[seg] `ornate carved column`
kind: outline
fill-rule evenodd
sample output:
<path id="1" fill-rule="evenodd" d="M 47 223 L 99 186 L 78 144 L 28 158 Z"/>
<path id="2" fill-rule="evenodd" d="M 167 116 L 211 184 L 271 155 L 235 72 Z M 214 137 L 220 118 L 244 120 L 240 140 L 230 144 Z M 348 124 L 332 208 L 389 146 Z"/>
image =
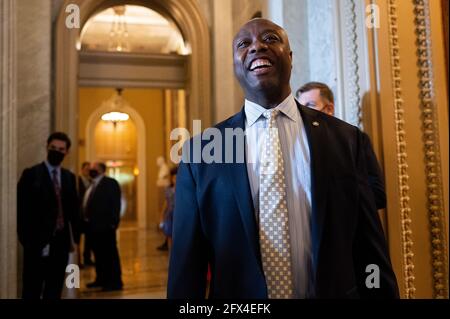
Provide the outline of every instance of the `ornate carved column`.
<path id="1" fill-rule="evenodd" d="M 17 293 L 16 285 L 17 281 L 16 269 L 17 265 L 16 213 L 16 181 L 17 147 L 16 123 L 17 115 L 16 101 L 17 95 L 16 60 L 17 56 L 16 51 L 16 0 L 2 0 L 0 4 L 0 117 L 0 257 L 0 298 L 15 298 Z"/>
<path id="2" fill-rule="evenodd" d="M 417 39 L 417 63 L 419 67 L 419 85 L 420 91 L 419 96 L 420 102 L 425 158 L 425 170 L 427 182 L 426 188 L 427 198 L 427 207 L 430 229 L 431 262 L 433 274 L 433 294 L 435 298 L 448 298 L 448 264 L 447 247 L 445 210 L 443 193 L 441 161 L 439 142 L 439 120 L 437 112 L 437 100 L 435 96 L 434 66 L 432 60 L 432 48 L 429 1 L 427 0 L 413 0 L 414 8 L 416 37 Z"/>
<path id="3" fill-rule="evenodd" d="M 422 0 L 403 1 L 397 0 L 377 1 L 380 8 L 380 28 L 376 30 L 377 68 L 379 104 L 381 132 L 388 204 L 387 211 L 387 229 L 391 257 L 404 298 L 446 298 L 448 294 L 448 214 L 448 136 L 448 103 L 445 72 L 440 72 L 445 64 L 445 49 L 442 39 L 441 10 L 438 2 Z"/>
<path id="4" fill-rule="evenodd" d="M 402 86 L 402 71 L 400 65 L 399 40 L 398 31 L 398 9 L 396 0 L 388 0 L 389 42 L 389 46 L 391 58 L 391 65 L 392 96 L 395 120 L 395 136 L 397 159 L 398 198 L 399 204 L 399 213 L 401 228 L 401 233 L 400 237 L 401 243 L 403 281 L 405 297 L 409 299 L 414 298 L 416 289 L 415 287 L 413 241 L 412 237 L 411 218 L 410 191 L 408 167 L 407 138 L 405 129 L 404 104 Z"/>

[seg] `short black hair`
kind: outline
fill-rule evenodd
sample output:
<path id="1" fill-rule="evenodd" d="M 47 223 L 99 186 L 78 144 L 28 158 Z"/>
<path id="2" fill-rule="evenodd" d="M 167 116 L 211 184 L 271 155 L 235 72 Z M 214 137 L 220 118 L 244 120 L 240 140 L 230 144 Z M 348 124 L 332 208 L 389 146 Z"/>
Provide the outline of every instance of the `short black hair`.
<path id="1" fill-rule="evenodd" d="M 82 163 L 81 168 L 84 169 L 85 167 L 90 165 L 90 162 L 86 161 Z"/>
<path id="2" fill-rule="evenodd" d="M 106 167 L 105 163 L 101 162 L 99 162 L 97 163 L 98 167 L 102 170 L 101 174 L 102 173 L 106 172 L 107 165 Z"/>
<path id="3" fill-rule="evenodd" d="M 310 91 L 314 89 L 319 89 L 321 97 L 325 99 L 329 102 L 334 104 L 334 97 L 333 93 L 329 87 L 324 83 L 320 82 L 308 82 L 301 87 L 297 90 L 296 95 L 298 97 L 303 93 Z"/>
<path id="4" fill-rule="evenodd" d="M 47 146 L 54 140 L 58 140 L 63 141 L 66 143 L 66 147 L 68 151 L 69 150 L 71 146 L 71 141 L 67 134 L 62 132 L 54 132 L 48 137 L 47 142 Z"/>

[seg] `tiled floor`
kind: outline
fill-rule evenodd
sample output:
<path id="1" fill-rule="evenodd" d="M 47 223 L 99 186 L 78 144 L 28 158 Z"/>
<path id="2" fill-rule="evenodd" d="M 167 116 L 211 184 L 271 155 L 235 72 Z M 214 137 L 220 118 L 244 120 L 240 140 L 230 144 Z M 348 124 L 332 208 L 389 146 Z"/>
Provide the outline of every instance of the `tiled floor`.
<path id="1" fill-rule="evenodd" d="M 168 251 L 160 251 L 156 249 L 164 240 L 163 234 L 154 229 L 139 229 L 133 224 L 128 223 L 120 226 L 118 234 L 119 252 L 121 260 L 122 272 L 122 279 L 124 283 L 124 290 L 116 292 L 102 292 L 97 289 L 87 289 L 85 285 L 95 279 L 95 267 L 88 267 L 81 270 L 80 288 L 77 292 L 78 298 L 84 298 L 88 299 L 99 298 L 130 298 L 141 299 L 145 298 L 158 299 L 166 298 L 166 292 L 168 261 Z"/>

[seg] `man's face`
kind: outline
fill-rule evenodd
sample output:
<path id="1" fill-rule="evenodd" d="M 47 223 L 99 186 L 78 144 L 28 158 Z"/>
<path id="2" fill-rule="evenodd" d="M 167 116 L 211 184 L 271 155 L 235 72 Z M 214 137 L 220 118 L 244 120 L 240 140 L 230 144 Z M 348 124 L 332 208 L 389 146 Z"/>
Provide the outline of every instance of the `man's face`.
<path id="1" fill-rule="evenodd" d="M 308 107 L 312 108 L 325 113 L 332 116 L 334 115 L 334 106 L 333 104 L 328 102 L 322 97 L 320 93 L 320 89 L 312 89 L 312 90 L 301 93 L 301 94 L 298 99 L 300 103 L 301 104 Z"/>
<path id="2" fill-rule="evenodd" d="M 50 142 L 47 147 L 47 150 L 52 150 L 57 151 L 64 154 L 65 155 L 67 155 L 68 151 L 67 146 L 65 141 L 55 139 L 51 141 Z"/>
<path id="3" fill-rule="evenodd" d="M 270 21 L 262 19 L 256 19 L 249 22 L 243 26 L 235 37 L 233 42 L 234 62 L 234 68 L 235 74 L 241 85 L 247 97 L 256 95 L 258 91 L 267 90 L 270 92 L 279 91 L 283 92 L 285 91 L 290 92 L 289 82 L 292 68 L 292 54 L 287 36 L 284 30 Z"/>
<path id="4" fill-rule="evenodd" d="M 98 163 L 92 163 L 91 168 L 91 170 L 95 170 L 99 173 L 101 172 L 101 168 L 99 167 Z"/>
<path id="5" fill-rule="evenodd" d="M 97 163 L 92 163 L 90 167 L 89 174 L 89 176 L 93 179 L 97 178 L 98 175 L 99 177 L 101 170 L 101 169 Z"/>
<path id="6" fill-rule="evenodd" d="M 89 164 L 85 165 L 82 169 L 82 174 L 85 176 L 89 176 L 90 165 Z"/>

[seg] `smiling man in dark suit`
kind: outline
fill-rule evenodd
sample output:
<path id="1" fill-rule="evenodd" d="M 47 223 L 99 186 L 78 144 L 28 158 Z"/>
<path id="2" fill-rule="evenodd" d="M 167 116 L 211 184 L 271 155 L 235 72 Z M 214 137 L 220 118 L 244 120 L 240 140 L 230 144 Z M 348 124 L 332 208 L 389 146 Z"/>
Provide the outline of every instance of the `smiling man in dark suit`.
<path id="1" fill-rule="evenodd" d="M 70 140 L 65 133 L 55 132 L 48 137 L 47 144 L 47 161 L 24 170 L 18 184 L 17 196 L 18 216 L 17 224 L 19 240 L 24 249 L 23 286 L 22 292 L 23 298 L 38 299 L 36 298 L 56 299 L 60 298 L 62 292 L 66 266 L 68 262 L 68 255 L 71 248 L 71 230 L 75 240 L 79 236 L 75 234 L 79 226 L 79 205 L 76 186 L 76 178 L 74 174 L 60 166 L 69 151 L 71 144 Z"/>
<path id="2" fill-rule="evenodd" d="M 245 106 L 240 112 L 214 127 L 220 132 L 222 151 L 214 150 L 222 161 L 196 161 L 195 145 L 197 140 L 205 151 L 205 135 L 193 139 L 183 151 L 188 153 L 180 164 L 176 188 L 172 252 L 169 267 L 168 298 L 204 298 L 206 293 L 206 274 L 209 263 L 211 268 L 209 298 L 398 298 L 398 287 L 391 265 L 384 236 L 367 180 L 367 173 L 363 164 L 362 135 L 357 128 L 330 116 L 298 104 L 293 97 L 289 83 L 292 66 L 292 54 L 286 33 L 281 27 L 265 19 L 254 19 L 245 24 L 234 38 L 233 45 L 235 74 L 245 92 Z M 223 161 L 224 157 L 229 159 L 230 141 L 225 133 L 228 129 L 245 131 L 245 143 L 239 143 L 237 136 L 232 139 L 233 162 Z M 379 268 L 377 287 L 367 283 L 366 269 Z M 238 160 L 243 153 L 246 161 Z"/>

